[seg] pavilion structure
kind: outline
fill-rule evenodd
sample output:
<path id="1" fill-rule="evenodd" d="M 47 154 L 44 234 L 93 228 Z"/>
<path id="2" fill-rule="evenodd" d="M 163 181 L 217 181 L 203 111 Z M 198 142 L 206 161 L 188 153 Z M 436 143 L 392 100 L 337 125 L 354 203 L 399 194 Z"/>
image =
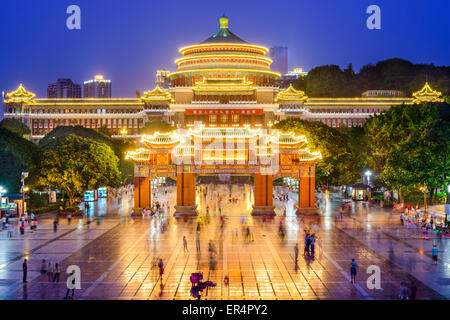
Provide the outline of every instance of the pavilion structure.
<path id="1" fill-rule="evenodd" d="M 178 130 L 172 133 L 157 133 L 142 138 L 141 142 L 143 146 L 135 151 L 127 153 L 127 158 L 135 162 L 135 209 L 139 210 L 151 206 L 151 180 L 163 176 L 170 177 L 177 180 L 177 199 L 175 216 L 197 215 L 197 211 L 195 187 L 196 176 L 203 175 L 229 174 L 236 175 L 254 175 L 254 194 L 253 215 L 274 215 L 273 196 L 273 180 L 282 177 L 292 177 L 299 180 L 298 213 L 315 213 L 315 163 L 323 157 L 319 151 L 312 151 L 307 148 L 307 140 L 305 136 L 297 136 L 291 133 L 287 134 L 276 131 L 259 129 L 253 129 L 248 126 L 237 128 L 212 128 L 201 125 L 196 128 L 185 130 Z"/>

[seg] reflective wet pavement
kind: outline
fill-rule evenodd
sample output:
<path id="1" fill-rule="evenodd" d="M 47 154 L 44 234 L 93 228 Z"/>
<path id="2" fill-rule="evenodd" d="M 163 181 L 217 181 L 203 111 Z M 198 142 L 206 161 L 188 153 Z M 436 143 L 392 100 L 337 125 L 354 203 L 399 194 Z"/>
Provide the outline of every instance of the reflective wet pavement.
<path id="1" fill-rule="evenodd" d="M 290 193 L 290 202 L 275 201 L 278 215 L 272 222 L 250 217 L 252 195 L 249 186 L 233 186 L 232 195 L 240 198 L 238 203 L 228 203 L 228 188 L 221 184 L 214 193 L 210 185 L 206 199 L 198 192 L 199 210 L 204 217 L 207 205 L 210 218 L 200 231 L 200 251 L 196 251 L 196 219 L 174 219 L 169 212 L 158 217 L 132 219 L 126 216 L 106 215 L 99 226 L 94 223 L 88 226 L 74 220 L 70 226 L 63 220 L 57 233 L 53 233 L 50 219 L 41 221 L 36 233 L 27 232 L 23 240 L 17 234 L 9 240 L 4 231 L 0 233 L 0 299 L 62 299 L 66 292 L 66 267 L 77 264 L 81 269 L 81 288 L 75 292 L 75 299 L 194 299 L 190 296 L 191 284 L 189 278 L 193 272 L 203 272 L 204 279 L 214 281 L 217 286 L 202 293 L 202 299 L 399 299 L 400 282 L 414 280 L 417 286 L 417 299 L 444 299 L 450 297 L 448 289 L 450 274 L 448 266 L 448 240 L 444 239 L 439 243 L 440 259 L 438 266 L 432 266 L 430 256 L 432 240 L 423 240 L 420 235 L 408 234 L 406 229 L 400 226 L 397 212 L 368 207 L 366 203 L 352 203 L 352 211 L 339 218 L 338 209 L 342 199 L 336 196 L 319 195 L 323 212 L 321 219 L 310 217 L 296 217 L 293 208 L 295 195 Z M 61 282 L 48 284 L 47 278 L 38 274 L 41 258 L 61 263 Z M 318 236 L 315 258 L 303 256 L 303 237 L 305 228 L 311 230 Z M 366 271 L 373 264 L 381 269 L 381 289 L 368 289 L 366 281 L 369 276 Z M 23 256 L 29 257 L 29 282 L 23 286 L 21 268 Z M 286 238 L 280 238 L 278 231 L 279 221 L 286 204 Z M 353 257 L 358 264 L 357 284 L 350 283 L 350 264 Z M 224 228 L 220 227 L 217 200 L 219 196 L 223 196 L 222 211 L 227 217 Z M 174 189 L 169 187 L 167 198 L 162 188 L 156 197 L 174 204 Z M 245 240 L 242 223 L 250 226 L 254 241 Z M 208 249 L 210 240 L 214 244 L 216 267 L 212 265 Z M 157 265 L 159 258 L 164 261 L 165 271 L 161 282 Z M 299 242 L 299 263 L 295 263 L 294 245 Z M 123 207 L 130 205 L 127 195 L 118 206 Z M 187 237 L 188 251 L 183 248 L 183 236 Z M 230 283 L 223 283 L 226 275 Z M 104 212 L 115 212 L 109 208 Z"/>

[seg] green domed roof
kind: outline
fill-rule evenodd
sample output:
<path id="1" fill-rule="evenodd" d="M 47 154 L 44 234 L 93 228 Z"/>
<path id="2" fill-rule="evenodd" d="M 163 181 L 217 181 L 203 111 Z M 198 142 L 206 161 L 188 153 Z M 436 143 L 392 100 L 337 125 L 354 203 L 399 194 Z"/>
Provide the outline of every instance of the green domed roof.
<path id="1" fill-rule="evenodd" d="M 229 19 L 227 17 L 223 16 L 220 19 L 220 29 L 210 37 L 201 43 L 202 44 L 213 43 L 238 43 L 247 44 L 249 43 L 245 41 L 237 36 L 228 29 L 228 23 Z"/>

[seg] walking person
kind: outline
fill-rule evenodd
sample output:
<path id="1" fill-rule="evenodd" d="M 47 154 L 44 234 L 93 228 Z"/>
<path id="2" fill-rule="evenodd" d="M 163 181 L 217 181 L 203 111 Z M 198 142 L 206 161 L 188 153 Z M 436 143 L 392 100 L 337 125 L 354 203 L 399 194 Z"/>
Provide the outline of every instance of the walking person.
<path id="1" fill-rule="evenodd" d="M 160 259 L 158 264 L 159 270 L 159 275 L 161 280 L 161 284 L 162 284 L 164 271 L 164 265 L 162 259 Z"/>
<path id="2" fill-rule="evenodd" d="M 196 234 L 196 246 L 197 252 L 200 252 L 200 231 L 197 231 Z"/>
<path id="3" fill-rule="evenodd" d="M 56 217 L 55 220 L 53 222 L 53 230 L 55 234 L 57 231 L 58 225 L 58 221 Z"/>
<path id="4" fill-rule="evenodd" d="M 355 260 L 356 259 L 352 259 L 350 271 L 351 275 L 351 283 L 355 283 L 356 281 L 357 268 L 357 264 Z"/>
<path id="5" fill-rule="evenodd" d="M 69 285 L 66 292 L 66 295 L 64 299 L 73 299 L 75 290 L 75 280 L 74 273 L 75 275 L 75 270 L 73 270 L 70 275 L 72 278 L 71 285 L 72 285 L 70 289 Z M 72 295 L 73 296 L 69 297 L 69 293 L 71 289 L 72 291 Z"/>
<path id="6" fill-rule="evenodd" d="M 310 246 L 311 256 L 314 257 L 315 251 L 315 234 L 312 234 L 310 238 Z"/>
<path id="7" fill-rule="evenodd" d="M 320 237 L 318 240 L 319 251 L 319 255 L 322 255 L 323 250 L 322 249 L 322 240 Z"/>
<path id="8" fill-rule="evenodd" d="M 404 217 L 403 212 L 400 216 L 401 225 L 403 226 L 404 224 Z"/>
<path id="9" fill-rule="evenodd" d="M 438 249 L 436 244 L 434 244 L 432 250 L 432 255 L 433 265 L 437 265 L 438 263 Z"/>
<path id="10" fill-rule="evenodd" d="M 24 258 L 23 267 L 23 283 L 27 283 L 27 271 L 28 267 L 27 262 L 29 260 L 25 259 Z"/>
<path id="11" fill-rule="evenodd" d="M 401 282 L 401 284 L 399 296 L 401 300 L 408 300 L 409 298 L 409 290 L 405 283 L 406 282 Z"/>
<path id="12" fill-rule="evenodd" d="M 73 215 L 69 214 L 67 215 L 67 219 L 69 226 L 71 224 L 72 216 Z"/>
<path id="13" fill-rule="evenodd" d="M 48 278 L 48 282 L 52 282 L 53 280 L 53 267 L 51 263 L 52 262 L 48 262 L 47 274 Z"/>
<path id="14" fill-rule="evenodd" d="M 46 261 L 44 258 L 41 263 L 40 272 L 41 275 L 45 275 L 47 273 L 47 269 L 45 268 L 47 268 Z"/>
<path id="15" fill-rule="evenodd" d="M 189 252 L 187 245 L 187 241 L 186 236 L 183 236 L 183 240 L 184 252 L 187 252 L 185 251 Z"/>
<path id="16" fill-rule="evenodd" d="M 309 233 L 306 233 L 305 237 L 304 238 L 304 255 L 309 256 L 310 256 L 310 237 Z"/>
<path id="17" fill-rule="evenodd" d="M 294 247 L 295 261 L 296 266 L 298 262 L 298 256 L 299 252 L 298 243 L 296 243 L 296 245 Z"/>
<path id="18" fill-rule="evenodd" d="M 54 273 L 53 280 L 54 283 L 58 283 L 60 278 L 60 274 L 59 265 L 58 263 L 55 263 Z"/>
<path id="19" fill-rule="evenodd" d="M 21 221 L 19 229 L 20 230 L 20 234 L 23 235 L 24 235 L 25 229 L 25 222 L 23 221 Z"/>
<path id="20" fill-rule="evenodd" d="M 14 229 L 14 225 L 12 223 L 8 223 L 8 234 L 9 238 L 12 238 L 13 237 Z"/>

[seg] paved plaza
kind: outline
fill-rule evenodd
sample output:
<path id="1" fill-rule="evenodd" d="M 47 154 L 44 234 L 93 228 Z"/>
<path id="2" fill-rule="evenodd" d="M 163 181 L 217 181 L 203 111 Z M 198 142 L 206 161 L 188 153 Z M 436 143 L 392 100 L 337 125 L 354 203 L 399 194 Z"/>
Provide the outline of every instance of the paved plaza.
<path id="1" fill-rule="evenodd" d="M 197 193 L 200 216 L 205 217 L 208 206 L 209 217 L 200 230 L 200 251 L 196 247 L 197 218 L 176 219 L 172 217 L 173 209 L 158 216 L 132 219 L 129 215 L 132 205 L 132 195 L 126 195 L 120 200 L 106 200 L 91 207 L 91 215 L 101 214 L 101 224 L 93 223 L 88 226 L 85 219 L 74 219 L 70 225 L 61 218 L 58 232 L 53 232 L 51 215 L 43 216 L 35 233 L 28 231 L 23 237 L 16 233 L 10 240 L 4 230 L 0 234 L 0 299 L 62 299 L 66 292 L 66 267 L 77 264 L 81 269 L 81 289 L 75 291 L 75 299 L 192 299 L 190 277 L 193 272 L 203 272 L 204 279 L 215 282 L 216 286 L 202 293 L 202 299 L 271 299 L 289 300 L 312 299 L 399 299 L 400 283 L 415 281 L 417 288 L 417 299 L 446 299 L 450 297 L 449 242 L 448 238 L 423 240 L 421 235 L 400 225 L 399 214 L 390 209 L 368 206 L 366 202 L 351 203 L 351 211 L 340 218 L 338 208 L 344 199 L 334 194 L 319 194 L 322 217 L 296 217 L 293 209 L 295 194 L 291 193 L 289 202 L 275 200 L 277 215 L 273 220 L 251 217 L 252 190 L 249 185 L 232 185 L 232 195 L 239 198 L 238 203 L 228 203 L 228 185 L 218 185 L 214 193 L 213 186 L 209 184 L 206 199 L 201 191 Z M 41 259 L 61 263 L 61 280 L 57 283 L 49 283 L 46 276 L 39 273 Z M 303 236 L 306 228 L 318 235 L 315 258 L 303 256 Z M 366 269 L 373 264 L 381 269 L 381 289 L 368 289 L 366 282 L 368 275 Z M 175 203 L 175 189 L 167 187 L 167 195 L 161 187 L 156 199 Z M 439 246 L 439 265 L 432 265 L 430 249 L 434 240 Z M 277 229 L 286 206 L 286 237 L 282 240 Z M 22 262 L 25 257 L 29 259 L 28 284 L 22 284 Z M 355 284 L 350 283 L 350 265 L 352 258 L 356 259 L 358 270 Z M 222 229 L 217 204 L 219 195 L 223 195 L 222 212 L 227 218 Z M 209 247 L 210 241 L 216 249 L 216 267 L 211 264 Z M 254 240 L 244 238 L 243 223 L 250 226 Z M 166 266 L 161 282 L 157 264 L 161 258 Z M 298 264 L 295 263 L 294 245 L 298 242 L 300 250 Z M 183 236 L 187 237 L 188 251 L 183 248 Z M 224 281 L 225 275 L 230 279 L 228 285 Z M 282 191 L 282 187 L 275 187 L 276 192 Z"/>

